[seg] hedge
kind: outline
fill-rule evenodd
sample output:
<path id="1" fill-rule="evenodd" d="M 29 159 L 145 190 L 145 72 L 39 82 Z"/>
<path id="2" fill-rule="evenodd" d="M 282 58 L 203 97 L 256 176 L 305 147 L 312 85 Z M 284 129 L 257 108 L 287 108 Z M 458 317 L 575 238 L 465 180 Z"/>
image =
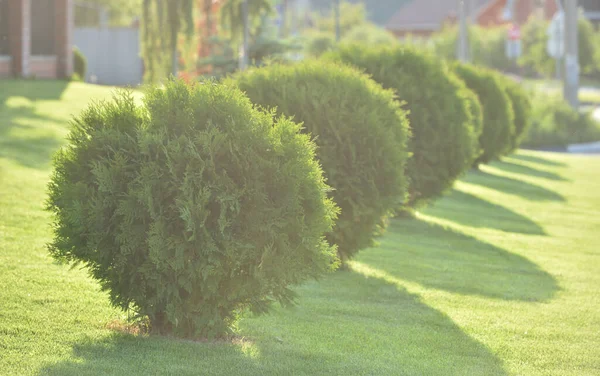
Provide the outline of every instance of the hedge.
<path id="1" fill-rule="evenodd" d="M 464 84 L 441 62 L 433 56 L 410 47 L 402 46 L 391 48 L 368 47 L 356 45 L 346 45 L 334 52 L 326 55 L 327 59 L 343 62 L 355 66 L 364 71 L 386 88 L 395 90 L 398 98 L 409 112 L 409 117 L 412 133 L 409 149 L 413 155 L 408 163 L 407 172 L 410 180 L 409 198 L 404 206 L 415 207 L 433 200 L 452 187 L 454 181 L 470 168 L 478 152 L 477 140 L 478 134 L 477 125 L 473 125 L 473 116 L 470 109 L 469 94 Z"/>
<path id="2" fill-rule="evenodd" d="M 467 86 L 477 94 L 483 109 L 483 131 L 479 139 L 482 153 L 475 162 L 475 166 L 483 163 L 487 163 L 509 152 L 513 145 L 513 138 L 515 133 L 514 126 L 514 120 L 515 116 L 512 107 L 511 101 L 500 78 L 493 72 L 486 69 L 456 62 L 453 66 L 455 72 L 463 79 Z"/>
<path id="3" fill-rule="evenodd" d="M 306 132 L 311 134 L 318 146 L 318 157 L 323 167 L 328 183 L 334 188 L 330 195 L 342 210 L 333 232 L 328 235 L 328 239 L 337 246 L 343 263 L 360 250 L 373 245 L 374 234 L 382 220 L 404 196 L 407 183 L 404 172 L 405 164 L 408 157 L 406 146 L 409 131 L 405 113 L 394 99 L 393 93 L 388 91 L 356 70 L 346 66 L 318 61 L 309 61 L 289 66 L 274 65 L 253 70 L 235 77 L 230 84 L 239 86 L 253 102 L 262 106 L 276 108 L 278 112 L 292 117 L 303 124 Z"/>
<path id="4" fill-rule="evenodd" d="M 152 329 L 158 333 L 197 338 L 225 336 L 229 332 L 240 310 L 247 309 L 260 313 L 267 311 L 271 302 L 291 303 L 294 295 L 289 286 L 320 275 L 337 265 L 335 249 L 326 242 L 323 234 L 331 230 L 337 210 L 326 195 L 329 190 L 315 156 L 315 146 L 307 136 L 299 133 L 300 126 L 285 118 L 273 119 L 272 114 L 256 111 L 240 91 L 214 84 L 188 86 L 182 82 L 170 82 L 163 89 L 155 88 L 146 94 L 144 107 L 137 107 L 131 94 L 122 94 L 110 102 L 91 106 L 75 119 L 68 146 L 58 153 L 49 189 L 48 209 L 54 213 L 54 239 L 49 247 L 54 258 L 84 265 L 108 293 L 114 305 L 149 317 Z"/>

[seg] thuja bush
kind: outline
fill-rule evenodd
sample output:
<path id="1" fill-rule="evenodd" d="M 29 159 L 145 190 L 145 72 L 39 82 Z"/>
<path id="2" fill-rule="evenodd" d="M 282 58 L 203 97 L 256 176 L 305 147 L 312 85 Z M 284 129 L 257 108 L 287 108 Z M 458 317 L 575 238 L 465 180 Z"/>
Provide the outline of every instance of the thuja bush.
<path id="1" fill-rule="evenodd" d="M 512 134 L 510 152 L 516 150 L 519 146 L 527 130 L 531 121 L 532 111 L 532 105 L 529 92 L 519 83 L 507 77 L 502 77 L 504 88 L 510 100 L 514 115 L 514 131 Z"/>
<path id="2" fill-rule="evenodd" d="M 512 107 L 511 101 L 507 93 L 501 80 L 495 73 L 482 68 L 456 62 L 453 66 L 455 71 L 464 81 L 468 87 L 476 93 L 482 106 L 483 112 L 483 130 L 479 139 L 480 145 L 482 152 L 475 162 L 475 166 L 483 163 L 487 163 L 505 154 L 511 150 L 513 144 L 514 130 L 514 113 Z"/>
<path id="3" fill-rule="evenodd" d="M 349 260 L 358 250 L 371 246 L 376 232 L 383 219 L 404 196 L 406 183 L 404 169 L 407 158 L 406 142 L 409 131 L 405 113 L 394 99 L 393 94 L 353 68 L 319 61 L 311 61 L 289 66 L 274 65 L 250 71 L 234 78 L 229 84 L 239 86 L 253 102 L 262 106 L 276 108 L 279 113 L 289 116 L 302 123 L 307 133 L 311 134 L 318 146 L 318 158 L 322 164 L 328 183 L 334 188 L 330 195 L 342 210 L 332 233 L 328 234 L 328 239 L 337 246 L 342 261 Z"/>
<path id="4" fill-rule="evenodd" d="M 468 104 L 468 108 L 470 113 L 472 125 L 475 133 L 477 137 L 475 141 L 476 143 L 475 152 L 473 156 L 475 160 L 481 155 L 482 151 L 481 147 L 479 143 L 479 136 L 482 134 L 484 125 L 483 122 L 483 109 L 478 97 L 476 93 L 468 88 L 466 90 L 466 96 Z"/>
<path id="5" fill-rule="evenodd" d="M 408 116 L 412 131 L 409 149 L 413 154 L 407 165 L 407 172 L 410 182 L 408 200 L 404 206 L 416 207 L 438 197 L 452 186 L 455 180 L 469 168 L 477 154 L 477 125 L 473 125 L 473 115 L 470 109 L 469 94 L 464 84 L 440 61 L 427 53 L 404 46 L 389 48 L 371 48 L 355 45 L 347 45 L 327 55 L 326 58 L 351 64 L 371 75 L 373 79 L 386 87 L 396 91 L 398 99 L 406 103 L 405 107 L 409 112 Z"/>
<path id="6" fill-rule="evenodd" d="M 248 309 L 260 313 L 267 311 L 271 302 L 292 303 L 294 296 L 290 286 L 334 268 L 338 262 L 335 249 L 326 242 L 323 234 L 331 230 L 337 209 L 326 195 L 329 190 L 315 156 L 315 146 L 307 135 L 299 133 L 300 126 L 285 118 L 274 120 L 272 114 L 257 111 L 240 91 L 214 84 L 187 86 L 181 82 L 171 82 L 162 89 L 155 88 L 146 94 L 144 107 L 136 107 L 131 95 L 122 95 L 111 102 L 91 106 L 75 119 L 68 146 L 56 155 L 54 172 L 49 187 L 49 208 L 55 215 L 55 237 L 49 248 L 55 258 L 87 266 L 91 274 L 109 294 L 114 305 L 149 317 L 152 329 L 159 333 L 198 338 L 223 336 L 229 332 L 241 310 Z"/>

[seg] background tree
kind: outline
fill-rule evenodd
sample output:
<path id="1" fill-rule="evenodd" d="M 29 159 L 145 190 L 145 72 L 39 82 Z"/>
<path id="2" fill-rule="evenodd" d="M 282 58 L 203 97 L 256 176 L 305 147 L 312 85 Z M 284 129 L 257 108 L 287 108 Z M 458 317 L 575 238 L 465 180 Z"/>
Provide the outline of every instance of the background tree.
<path id="1" fill-rule="evenodd" d="M 145 65 L 145 81 L 154 82 L 170 74 L 177 75 L 178 58 L 177 43 L 179 33 L 183 30 L 190 40 L 194 32 L 193 21 L 194 0 L 144 0 L 142 4 L 142 55 Z"/>
<path id="2" fill-rule="evenodd" d="M 233 41 L 238 42 L 242 40 L 244 31 L 243 28 L 243 0 L 226 0 L 221 10 L 221 22 L 223 30 L 228 30 L 230 37 Z M 255 28 L 260 25 L 263 15 L 271 13 L 273 9 L 270 0 L 248 0 L 248 14 L 250 33 L 252 35 Z"/>

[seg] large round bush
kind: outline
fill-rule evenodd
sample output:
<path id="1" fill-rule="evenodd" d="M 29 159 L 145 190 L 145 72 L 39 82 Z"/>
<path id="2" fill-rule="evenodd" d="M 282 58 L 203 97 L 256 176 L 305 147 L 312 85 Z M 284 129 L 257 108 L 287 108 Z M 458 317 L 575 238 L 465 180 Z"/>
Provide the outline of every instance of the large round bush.
<path id="1" fill-rule="evenodd" d="M 408 206 L 417 206 L 439 196 L 453 185 L 454 181 L 470 167 L 477 153 L 477 131 L 474 127 L 467 90 L 463 83 L 454 75 L 437 59 L 427 54 L 405 46 L 390 48 L 367 48 L 356 45 L 348 45 L 326 56 L 327 58 L 347 63 L 356 66 L 370 74 L 374 80 L 386 87 L 395 90 L 399 99 L 405 102 L 412 131 L 409 150 L 414 154 L 408 163 L 407 171 L 410 181 Z"/>
<path id="2" fill-rule="evenodd" d="M 485 69 L 466 64 L 456 63 L 453 70 L 463 79 L 467 86 L 477 94 L 483 109 L 483 131 L 479 139 L 482 152 L 474 164 L 487 163 L 503 155 L 510 151 L 513 145 L 514 125 L 514 114 L 509 96 L 504 89 L 504 86 L 500 79 L 492 72 Z"/>
<path id="3" fill-rule="evenodd" d="M 307 135 L 300 134 L 298 125 L 286 119 L 273 120 L 272 115 L 256 111 L 240 91 L 213 84 L 189 86 L 176 81 L 161 89 L 153 89 L 146 95 L 145 107 L 136 107 L 131 97 L 125 95 L 112 102 L 90 107 L 76 119 L 67 147 L 58 154 L 50 186 L 49 209 L 55 213 L 55 237 L 49 248 L 53 256 L 71 262 L 84 264 L 107 291 L 113 304 L 124 309 L 130 308 L 149 317 L 154 331 L 188 337 L 212 337 L 227 334 L 240 309 L 248 308 L 256 312 L 265 312 L 271 300 L 288 303 L 294 298 L 290 286 L 311 277 L 317 277 L 337 264 L 335 250 L 325 241 L 324 234 L 331 230 L 337 208 L 326 196 L 328 189 L 315 156 L 315 147 Z"/>
<path id="4" fill-rule="evenodd" d="M 354 69 L 336 64 L 314 61 L 288 66 L 274 65 L 248 72 L 239 76 L 231 83 L 239 86 L 255 104 L 268 107 L 276 107 L 277 111 L 303 123 L 306 132 L 311 134 L 318 146 L 318 157 L 322 164 L 328 183 L 334 189 L 331 194 L 341 211 L 333 232 L 327 236 L 337 247 L 343 262 L 359 250 L 372 245 L 375 231 L 382 220 L 404 196 L 406 183 L 404 168 L 407 157 L 406 142 L 409 130 L 404 112 L 393 98 L 393 94 Z"/>

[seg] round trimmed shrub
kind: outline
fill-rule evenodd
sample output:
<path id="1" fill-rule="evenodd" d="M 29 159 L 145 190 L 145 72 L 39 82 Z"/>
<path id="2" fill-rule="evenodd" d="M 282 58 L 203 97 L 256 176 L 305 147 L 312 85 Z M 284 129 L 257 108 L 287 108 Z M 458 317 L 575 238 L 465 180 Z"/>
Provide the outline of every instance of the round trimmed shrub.
<path id="1" fill-rule="evenodd" d="M 345 34 L 343 40 L 344 43 L 360 43 L 368 45 L 394 45 L 398 43 L 397 39 L 393 34 L 386 30 L 373 24 L 367 23 L 353 27 Z"/>
<path id="2" fill-rule="evenodd" d="M 468 87 L 476 93 L 482 106 L 483 112 L 483 131 L 479 139 L 482 152 L 475 162 L 475 166 L 483 163 L 487 163 L 504 155 L 511 150 L 513 144 L 514 130 L 514 114 L 509 96 L 506 92 L 502 83 L 495 73 L 482 68 L 460 63 L 454 64 L 454 70 L 464 81 Z"/>
<path id="3" fill-rule="evenodd" d="M 74 47 L 73 50 L 73 72 L 77 75 L 79 80 L 86 81 L 87 65 L 87 60 L 83 54 L 78 48 Z"/>
<path id="4" fill-rule="evenodd" d="M 318 32 L 310 35 L 305 43 L 305 52 L 310 56 L 314 57 L 318 57 L 334 48 L 335 44 L 335 38 L 330 33 Z"/>
<path id="5" fill-rule="evenodd" d="M 375 235 L 382 220 L 405 195 L 406 179 L 404 173 L 405 163 L 408 157 L 406 143 L 409 131 L 405 113 L 394 99 L 393 94 L 351 67 L 318 61 L 310 61 L 290 66 L 274 65 L 250 71 L 235 78 L 231 83 L 244 91 L 254 103 L 267 107 L 275 107 L 277 111 L 303 123 L 306 132 L 311 134 L 318 146 L 318 157 L 323 167 L 328 183 L 334 190 L 330 193 L 341 211 L 333 231 L 327 238 L 336 246 L 343 263 L 361 249 L 371 246 Z"/>
<path id="6" fill-rule="evenodd" d="M 332 227 L 338 209 L 326 196 L 329 190 L 315 156 L 315 146 L 307 135 L 299 133 L 300 126 L 283 117 L 274 122 L 272 115 L 257 111 L 240 91 L 211 83 L 189 87 L 182 82 L 171 82 L 163 89 L 154 88 L 145 96 L 145 107 L 136 107 L 131 95 L 123 95 L 112 102 L 91 106 L 77 118 L 67 146 L 56 156 L 55 169 L 49 187 L 49 208 L 55 215 L 55 237 L 49 248 L 54 257 L 70 262 L 84 264 L 107 291 L 113 304 L 148 316 L 154 332 L 195 338 L 218 337 L 228 333 L 241 309 L 248 309 L 259 313 L 266 312 L 271 301 L 291 303 L 295 294 L 288 287 L 334 268 L 338 262 L 334 247 L 329 246 L 324 236 Z"/>
<path id="7" fill-rule="evenodd" d="M 532 111 L 532 106 L 529 94 L 521 85 L 508 77 L 503 78 L 505 90 L 510 100 L 514 115 L 514 130 L 511 139 L 511 147 L 509 151 L 512 152 L 518 148 L 527 130 L 531 121 Z"/>
<path id="8" fill-rule="evenodd" d="M 469 169 L 477 153 L 477 130 L 473 123 L 473 116 L 470 110 L 469 94 L 464 84 L 437 59 L 427 53 L 403 46 L 392 48 L 368 48 L 356 45 L 349 45 L 327 55 L 328 59 L 344 62 L 363 70 L 386 88 L 395 90 L 399 99 L 404 102 L 409 112 L 408 116 L 412 131 L 412 137 L 409 143 L 409 149 L 413 154 L 407 165 L 407 173 L 410 181 L 408 201 L 405 206 L 414 207 L 424 204 L 438 197 L 451 187 L 456 179 Z"/>

